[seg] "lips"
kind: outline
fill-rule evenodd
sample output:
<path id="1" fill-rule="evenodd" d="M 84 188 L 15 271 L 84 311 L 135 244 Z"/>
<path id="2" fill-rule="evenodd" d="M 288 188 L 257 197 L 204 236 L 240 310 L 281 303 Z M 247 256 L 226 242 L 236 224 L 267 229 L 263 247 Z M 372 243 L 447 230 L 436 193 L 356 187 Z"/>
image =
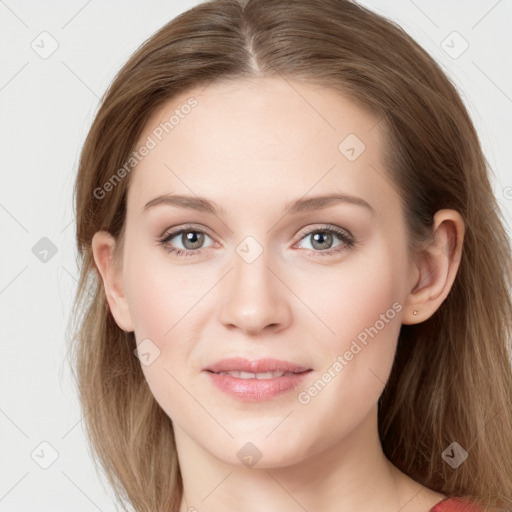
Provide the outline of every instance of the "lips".
<path id="1" fill-rule="evenodd" d="M 296 375 L 298 373 L 303 373 L 301 372 L 286 372 L 282 371 L 264 372 L 259 372 L 255 373 L 242 371 L 233 370 L 231 371 L 224 371 L 216 372 L 217 375 L 227 375 L 238 378 L 243 379 L 257 379 L 262 380 L 278 378 L 284 376 Z"/>
<path id="2" fill-rule="evenodd" d="M 249 360 L 242 358 L 231 358 L 218 361 L 204 369 L 205 374 L 209 377 L 210 382 L 214 384 L 218 389 L 236 399 L 248 402 L 255 402 L 268 401 L 293 390 L 303 383 L 312 369 L 292 362 L 274 359 Z"/>
<path id="3" fill-rule="evenodd" d="M 228 372 L 232 375 L 247 378 L 247 374 L 267 374 L 275 372 L 281 372 L 284 374 L 290 374 L 301 373 L 312 369 L 311 368 L 288 361 L 267 358 L 256 360 L 250 360 L 240 357 L 221 359 L 203 370 L 215 373 Z M 235 374 L 239 371 L 240 375 Z M 267 378 L 273 378 L 271 376 Z"/>

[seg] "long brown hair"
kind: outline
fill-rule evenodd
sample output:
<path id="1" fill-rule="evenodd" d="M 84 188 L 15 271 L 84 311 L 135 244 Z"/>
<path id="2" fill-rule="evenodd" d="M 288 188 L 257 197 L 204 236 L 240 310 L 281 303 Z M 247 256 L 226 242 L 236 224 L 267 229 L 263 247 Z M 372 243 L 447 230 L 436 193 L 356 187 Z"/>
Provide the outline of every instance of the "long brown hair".
<path id="1" fill-rule="evenodd" d="M 203 84 L 252 76 L 277 76 L 335 88 L 378 117 L 387 137 L 386 168 L 404 203 L 411 253 L 430 237 L 434 212 L 447 207 L 461 213 L 466 229 L 460 268 L 447 299 L 430 319 L 415 325 L 402 325 L 392 374 L 379 400 L 379 430 L 384 452 L 393 464 L 423 485 L 445 495 L 466 497 L 484 506 L 504 510 L 512 505 L 512 433 L 511 302 L 512 262 L 504 221 L 491 187 L 487 163 L 471 119 L 454 86 L 433 59 L 397 25 L 349 0 L 213 0 L 199 5 L 173 19 L 141 46 L 118 73 L 106 92 L 82 150 L 75 187 L 76 232 L 81 271 L 74 307 L 70 352 L 89 437 L 96 455 L 120 501 L 129 503 L 138 511 L 179 511 L 182 485 L 171 421 L 153 398 L 135 354 L 135 336 L 120 329 L 110 313 L 91 251 L 91 240 L 96 231 L 106 230 L 119 240 L 116 255 L 121 251 L 130 174 L 125 172 L 104 200 L 98 192 L 125 165 L 149 117 L 173 97 Z M 455 441 L 469 453 L 467 458 L 456 470 L 446 463 L 442 453 Z"/>

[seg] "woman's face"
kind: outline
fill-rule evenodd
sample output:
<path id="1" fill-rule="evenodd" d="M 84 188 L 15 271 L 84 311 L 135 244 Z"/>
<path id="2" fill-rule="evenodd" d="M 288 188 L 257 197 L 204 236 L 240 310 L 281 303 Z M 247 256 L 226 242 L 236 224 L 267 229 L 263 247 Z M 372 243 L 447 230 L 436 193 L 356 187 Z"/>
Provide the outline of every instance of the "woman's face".
<path id="1" fill-rule="evenodd" d="M 121 280 L 132 329 L 138 342 L 142 369 L 155 399 L 172 420 L 181 439 L 187 439 L 228 464 L 251 465 L 257 458 L 260 468 L 292 464 L 346 440 L 373 415 L 391 369 L 404 310 L 402 305 L 413 284 L 406 249 L 406 226 L 399 196 L 388 177 L 382 158 L 383 140 L 378 120 L 333 91 L 292 81 L 267 78 L 208 85 L 173 99 L 151 118 L 136 147 L 149 147 L 133 172 L 128 196 L 126 230 Z M 219 361 L 232 357 L 247 359 L 247 368 L 262 374 L 251 380 L 206 371 Z M 265 374 L 283 366 L 252 366 L 253 360 L 276 359 L 310 371 L 297 375 Z M 188 200 L 151 202 L 164 195 L 188 196 Z M 316 199 L 335 195 L 353 197 L 349 199 Z M 231 368 L 245 368 L 237 361 Z"/>

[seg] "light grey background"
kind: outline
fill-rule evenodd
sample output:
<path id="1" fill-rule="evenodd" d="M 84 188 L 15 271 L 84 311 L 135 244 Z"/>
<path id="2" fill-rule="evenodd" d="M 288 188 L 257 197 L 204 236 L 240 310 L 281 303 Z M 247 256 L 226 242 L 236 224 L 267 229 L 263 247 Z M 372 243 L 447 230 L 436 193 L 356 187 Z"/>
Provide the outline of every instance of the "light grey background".
<path id="1" fill-rule="evenodd" d="M 76 286 L 76 276 L 72 190 L 80 150 L 102 94 L 120 67 L 144 40 L 177 14 L 201 2 L 197 1 L 58 1 L 48 2 L 0 0 L 0 222 L 1 230 L 0 309 L 1 342 L 0 367 L 0 512 L 119 511 L 109 487 L 95 470 L 84 433 L 82 418 L 65 356 L 65 331 Z M 475 123 L 492 170 L 494 188 L 509 226 L 512 222 L 512 147 L 510 133 L 512 110 L 512 0 L 476 0 L 465 2 L 438 0 L 373 0 L 360 3 L 396 21 L 441 63 L 458 88 Z M 43 263 L 31 250 L 45 236 L 56 246 L 56 254 Z M 52 462 L 53 449 L 59 456 L 46 470 L 39 466 Z M 469 46 L 459 57 L 452 58 L 463 49 L 464 39 Z M 53 44 L 59 47 L 48 57 Z"/>

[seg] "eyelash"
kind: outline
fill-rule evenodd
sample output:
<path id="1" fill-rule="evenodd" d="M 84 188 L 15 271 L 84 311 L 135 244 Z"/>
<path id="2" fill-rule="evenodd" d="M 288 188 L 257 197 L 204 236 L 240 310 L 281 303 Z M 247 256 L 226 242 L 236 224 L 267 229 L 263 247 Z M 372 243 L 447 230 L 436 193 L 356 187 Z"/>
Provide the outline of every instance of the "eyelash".
<path id="1" fill-rule="evenodd" d="M 299 241 L 308 236 L 317 233 L 329 233 L 337 236 L 344 243 L 332 249 L 322 251 L 318 250 L 307 250 L 315 256 L 330 256 L 337 253 L 341 253 L 352 248 L 356 243 L 355 239 L 344 231 L 338 228 L 331 226 L 324 226 L 301 233 Z M 163 246 L 166 251 L 174 254 L 179 257 L 195 256 L 200 255 L 203 251 L 202 249 L 194 250 L 184 250 L 175 248 L 168 245 L 169 241 L 178 235 L 187 231 L 204 234 L 208 236 L 208 233 L 193 226 L 184 226 L 179 229 L 172 231 L 166 233 L 164 237 L 159 239 L 159 245 Z"/>

